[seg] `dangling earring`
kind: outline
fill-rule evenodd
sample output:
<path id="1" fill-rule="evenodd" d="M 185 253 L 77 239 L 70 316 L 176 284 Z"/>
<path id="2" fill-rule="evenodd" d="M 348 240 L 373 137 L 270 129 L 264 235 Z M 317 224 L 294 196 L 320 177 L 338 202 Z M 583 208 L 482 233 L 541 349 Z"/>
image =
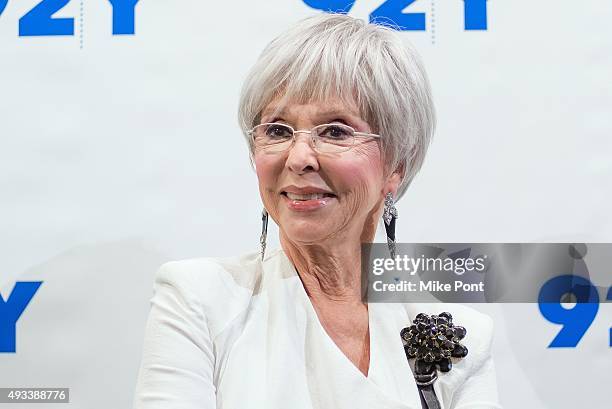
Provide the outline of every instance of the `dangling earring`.
<path id="1" fill-rule="evenodd" d="M 263 262 L 266 246 L 267 231 L 268 221 L 268 213 L 265 207 L 262 211 L 262 229 L 260 238 L 261 252 L 261 256 Z"/>
<path id="2" fill-rule="evenodd" d="M 388 192 L 385 197 L 383 219 L 386 231 L 388 247 L 392 258 L 395 258 L 396 247 L 395 246 L 395 228 L 396 220 L 398 217 L 398 212 L 394 204 L 393 196 L 391 192 Z"/>

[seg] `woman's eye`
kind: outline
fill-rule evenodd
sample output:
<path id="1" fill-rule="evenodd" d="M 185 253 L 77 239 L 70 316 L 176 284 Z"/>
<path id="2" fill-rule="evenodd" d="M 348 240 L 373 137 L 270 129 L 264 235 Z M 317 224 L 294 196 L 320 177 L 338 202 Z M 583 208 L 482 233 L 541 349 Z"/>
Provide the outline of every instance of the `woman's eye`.
<path id="1" fill-rule="evenodd" d="M 319 135 L 326 138 L 335 139 L 344 139 L 349 138 L 351 134 L 349 130 L 343 127 L 339 126 L 335 126 L 331 125 L 333 126 L 328 126 L 324 128 L 324 129 L 320 131 Z"/>
<path id="2" fill-rule="evenodd" d="M 286 138 L 291 136 L 291 132 L 287 127 L 278 125 L 272 125 L 267 128 L 266 133 L 267 137 L 278 138 Z"/>

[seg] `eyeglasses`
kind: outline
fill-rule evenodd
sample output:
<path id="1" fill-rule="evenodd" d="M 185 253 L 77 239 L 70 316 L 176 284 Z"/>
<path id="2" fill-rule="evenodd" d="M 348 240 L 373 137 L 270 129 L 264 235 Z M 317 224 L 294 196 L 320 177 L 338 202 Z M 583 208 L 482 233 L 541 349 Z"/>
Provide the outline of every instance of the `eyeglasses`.
<path id="1" fill-rule="evenodd" d="M 301 133 L 306 133 L 310 134 L 309 142 L 311 147 L 318 153 L 334 153 L 343 152 L 351 149 L 359 138 L 380 138 L 380 135 L 356 131 L 351 127 L 347 125 L 339 123 L 317 125 L 310 130 L 294 130 L 291 126 L 280 123 L 263 123 L 246 132 L 252 139 L 256 149 L 263 149 L 267 152 L 273 152 L 275 153 L 287 151 L 294 143 L 296 134 Z"/>

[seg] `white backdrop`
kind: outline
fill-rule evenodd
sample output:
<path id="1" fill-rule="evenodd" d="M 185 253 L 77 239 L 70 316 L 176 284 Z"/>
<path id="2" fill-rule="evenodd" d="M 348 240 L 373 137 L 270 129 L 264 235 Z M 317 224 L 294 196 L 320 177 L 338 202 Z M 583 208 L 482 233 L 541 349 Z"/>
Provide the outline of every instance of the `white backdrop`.
<path id="1" fill-rule="evenodd" d="M 83 1 L 83 22 L 79 22 L 80 1 L 71 0 L 54 17 L 75 17 L 75 36 L 18 37 L 18 20 L 41 0 L 10 0 L 0 18 L 0 288 L 6 300 L 15 281 L 40 280 L 45 281 L 18 323 L 16 354 L 0 354 L 0 387 L 70 386 L 72 408 L 129 407 L 140 357 L 140 348 L 154 271 L 163 261 L 188 257 L 233 255 L 258 249 L 261 206 L 254 174 L 236 120 L 237 101 L 242 79 L 268 41 L 299 19 L 318 12 L 299 0 L 221 2 L 141 0 L 136 8 L 136 33 L 132 36 L 112 36 L 112 7 L 108 1 Z M 438 128 L 423 169 L 398 206 L 398 240 L 404 242 L 612 242 L 612 221 L 609 215 L 612 180 L 612 80 L 612 3 L 597 0 L 569 1 L 488 0 L 488 30 L 464 31 L 462 0 L 418 0 L 404 11 L 427 13 L 427 30 L 401 33 L 421 52 L 430 76 L 439 120 Z M 536 304 L 475 306 L 493 315 L 497 324 L 495 349 L 501 398 L 506 408 L 608 408 L 609 391 L 593 386 L 609 380 L 610 357 L 609 330 L 612 323 L 611 304 L 602 304 L 596 319 L 576 348 L 547 349 L 560 328 L 541 317 Z M 357 0 L 349 14 L 365 19 L 383 0 Z M 596 285 L 609 287 L 610 273 L 598 276 Z M 277 246 L 276 228 L 269 228 L 270 248 Z"/>

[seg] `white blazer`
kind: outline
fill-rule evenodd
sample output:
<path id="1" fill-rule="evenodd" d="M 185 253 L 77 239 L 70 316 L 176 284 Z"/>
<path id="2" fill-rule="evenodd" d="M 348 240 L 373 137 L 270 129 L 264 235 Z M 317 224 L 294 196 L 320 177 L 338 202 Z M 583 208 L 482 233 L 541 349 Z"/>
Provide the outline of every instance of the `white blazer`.
<path id="1" fill-rule="evenodd" d="M 137 382 L 134 409 L 315 409 L 421 409 L 420 397 L 399 335 L 402 328 L 408 326 L 419 312 L 430 314 L 449 311 L 458 325 L 466 326 L 467 334 L 462 342 L 469 350 L 467 357 L 454 362 L 451 372 L 440 374 L 434 388 L 443 409 L 484 409 L 499 408 L 494 367 L 490 352 L 492 336 L 492 319 L 467 307 L 455 304 L 369 304 L 370 346 L 370 365 L 367 377 L 361 373 L 336 345 L 323 328 L 292 263 L 280 248 L 268 253 L 262 263 L 258 252 L 234 258 L 204 258 L 166 263 L 157 272 L 145 336 L 142 362 Z"/>

